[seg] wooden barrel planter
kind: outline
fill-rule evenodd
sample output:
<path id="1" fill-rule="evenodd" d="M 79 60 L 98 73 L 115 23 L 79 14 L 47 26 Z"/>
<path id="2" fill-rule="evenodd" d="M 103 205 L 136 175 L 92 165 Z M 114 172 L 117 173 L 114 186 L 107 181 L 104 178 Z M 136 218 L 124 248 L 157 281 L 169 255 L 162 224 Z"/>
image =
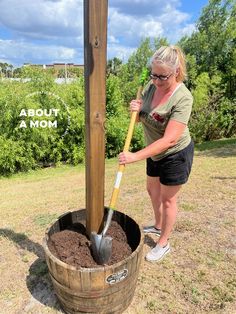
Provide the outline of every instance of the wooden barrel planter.
<path id="1" fill-rule="evenodd" d="M 120 212 L 116 211 L 113 216 L 113 220 L 117 221 L 123 229 L 126 234 L 128 242 L 132 250 L 132 254 L 120 262 L 109 266 L 100 266 L 97 268 L 77 268 L 63 262 L 53 255 L 50 251 L 47 244 L 49 239 L 52 234 L 66 229 L 70 224 L 79 223 L 85 224 L 86 213 L 85 208 L 77 211 L 67 213 L 59 218 L 52 226 L 47 229 L 43 244 L 47 263 L 55 292 L 64 311 L 70 314 L 88 313 L 105 314 L 115 314 L 122 313 L 130 304 L 134 294 L 142 256 L 143 242 L 143 235 L 138 224 L 130 217 Z"/>

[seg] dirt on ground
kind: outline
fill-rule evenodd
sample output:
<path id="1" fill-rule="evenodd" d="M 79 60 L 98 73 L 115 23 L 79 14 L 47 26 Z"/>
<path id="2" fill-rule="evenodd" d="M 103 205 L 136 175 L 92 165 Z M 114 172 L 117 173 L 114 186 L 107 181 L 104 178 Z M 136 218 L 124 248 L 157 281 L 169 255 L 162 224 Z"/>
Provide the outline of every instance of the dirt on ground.
<path id="1" fill-rule="evenodd" d="M 77 268 L 82 267 L 89 268 L 100 267 L 94 259 L 91 249 L 91 242 L 86 235 L 85 228 L 83 225 L 78 223 L 79 224 L 75 224 L 67 229 L 53 234 L 50 238 L 48 242 L 48 247 L 52 254 L 62 261 Z M 123 260 L 133 252 L 127 242 L 127 238 L 125 233 L 120 225 L 113 220 L 107 232 L 107 236 L 112 236 L 112 252 L 111 257 L 107 265 L 111 265 Z"/>

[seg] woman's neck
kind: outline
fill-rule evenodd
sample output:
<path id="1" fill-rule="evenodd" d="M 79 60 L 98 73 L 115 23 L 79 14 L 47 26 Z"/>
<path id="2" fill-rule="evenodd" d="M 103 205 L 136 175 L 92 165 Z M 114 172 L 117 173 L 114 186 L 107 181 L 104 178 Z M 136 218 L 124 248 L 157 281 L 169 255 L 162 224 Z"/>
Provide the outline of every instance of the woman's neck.
<path id="1" fill-rule="evenodd" d="M 163 88 L 159 86 L 157 86 L 157 91 L 163 95 L 172 94 L 175 90 L 181 83 L 182 82 L 176 82 L 172 84 L 172 85 L 165 88 Z"/>
<path id="2" fill-rule="evenodd" d="M 153 97 L 151 104 L 151 107 L 152 109 L 163 104 L 164 102 L 165 104 L 172 95 L 181 83 L 182 82 L 176 82 L 176 84 L 173 84 L 167 88 L 163 89 L 164 88 L 158 88 L 158 86 L 156 86 L 156 90 Z"/>

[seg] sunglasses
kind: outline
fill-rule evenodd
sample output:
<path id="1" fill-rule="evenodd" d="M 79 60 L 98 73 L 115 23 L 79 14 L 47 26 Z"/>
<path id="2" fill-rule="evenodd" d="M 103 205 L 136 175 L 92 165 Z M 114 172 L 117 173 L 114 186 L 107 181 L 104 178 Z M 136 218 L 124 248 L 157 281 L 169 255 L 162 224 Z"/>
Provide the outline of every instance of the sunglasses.
<path id="1" fill-rule="evenodd" d="M 151 72 L 150 77 L 152 80 L 156 80 L 159 79 L 161 81 L 165 81 L 169 79 L 169 77 L 174 73 L 172 73 L 168 75 L 160 75 L 152 74 Z"/>

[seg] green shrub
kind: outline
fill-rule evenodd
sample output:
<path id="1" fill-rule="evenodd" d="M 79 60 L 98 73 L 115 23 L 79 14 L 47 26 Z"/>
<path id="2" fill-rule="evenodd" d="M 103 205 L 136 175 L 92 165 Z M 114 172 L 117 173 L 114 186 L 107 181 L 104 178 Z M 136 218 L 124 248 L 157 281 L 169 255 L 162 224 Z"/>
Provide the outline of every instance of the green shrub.
<path id="1" fill-rule="evenodd" d="M 84 100 L 83 77 L 80 77 L 75 83 L 64 85 L 59 85 L 54 82 L 54 77 L 48 73 L 39 69 L 26 68 L 22 76 L 31 77 L 31 81 L 25 83 L 21 82 L 0 82 L 0 120 L 1 128 L 0 135 L 5 144 L 4 149 L 1 150 L 1 175 L 7 175 L 19 171 L 26 171 L 37 166 L 46 166 L 50 164 L 57 164 L 63 162 L 75 164 L 84 160 L 85 153 L 84 110 Z M 28 109 L 53 109 L 58 109 L 60 114 L 56 117 L 44 117 L 20 116 L 21 113 L 28 113 Z M 40 124 L 54 122 L 57 120 L 57 125 L 54 127 L 40 127 Z M 29 127 L 32 122 L 39 125 L 39 127 Z"/>
<path id="2" fill-rule="evenodd" d="M 116 116 L 112 117 L 109 119 L 107 119 L 106 126 L 106 157 L 110 158 L 115 156 L 123 150 L 124 145 L 129 123 L 129 118 L 128 114 L 124 114 L 121 116 Z"/>
<path id="3" fill-rule="evenodd" d="M 1 146 L 0 155 L 0 175 L 8 176 L 8 175 L 21 171 L 27 171 L 31 169 L 36 168 L 36 163 L 32 155 L 31 149 L 27 143 L 21 142 L 19 141 L 17 142 L 10 139 L 7 139 L 1 136 L 0 137 L 0 148 Z"/>
<path id="4" fill-rule="evenodd" d="M 143 148 L 145 145 L 143 129 L 141 123 L 139 123 L 135 125 L 133 136 L 132 141 L 131 139 L 131 144 L 130 151 L 134 152 L 139 150 Z"/>
<path id="5" fill-rule="evenodd" d="M 200 142 L 218 139 L 225 137 L 233 137 L 236 133 L 235 129 L 236 123 L 236 110 L 235 101 L 228 99 L 224 93 L 225 88 L 221 77 L 218 72 L 210 78 L 209 74 L 204 72 L 198 76 L 195 82 L 195 88 L 192 92 L 194 99 L 193 109 L 190 121 L 190 130 L 195 142 Z"/>

